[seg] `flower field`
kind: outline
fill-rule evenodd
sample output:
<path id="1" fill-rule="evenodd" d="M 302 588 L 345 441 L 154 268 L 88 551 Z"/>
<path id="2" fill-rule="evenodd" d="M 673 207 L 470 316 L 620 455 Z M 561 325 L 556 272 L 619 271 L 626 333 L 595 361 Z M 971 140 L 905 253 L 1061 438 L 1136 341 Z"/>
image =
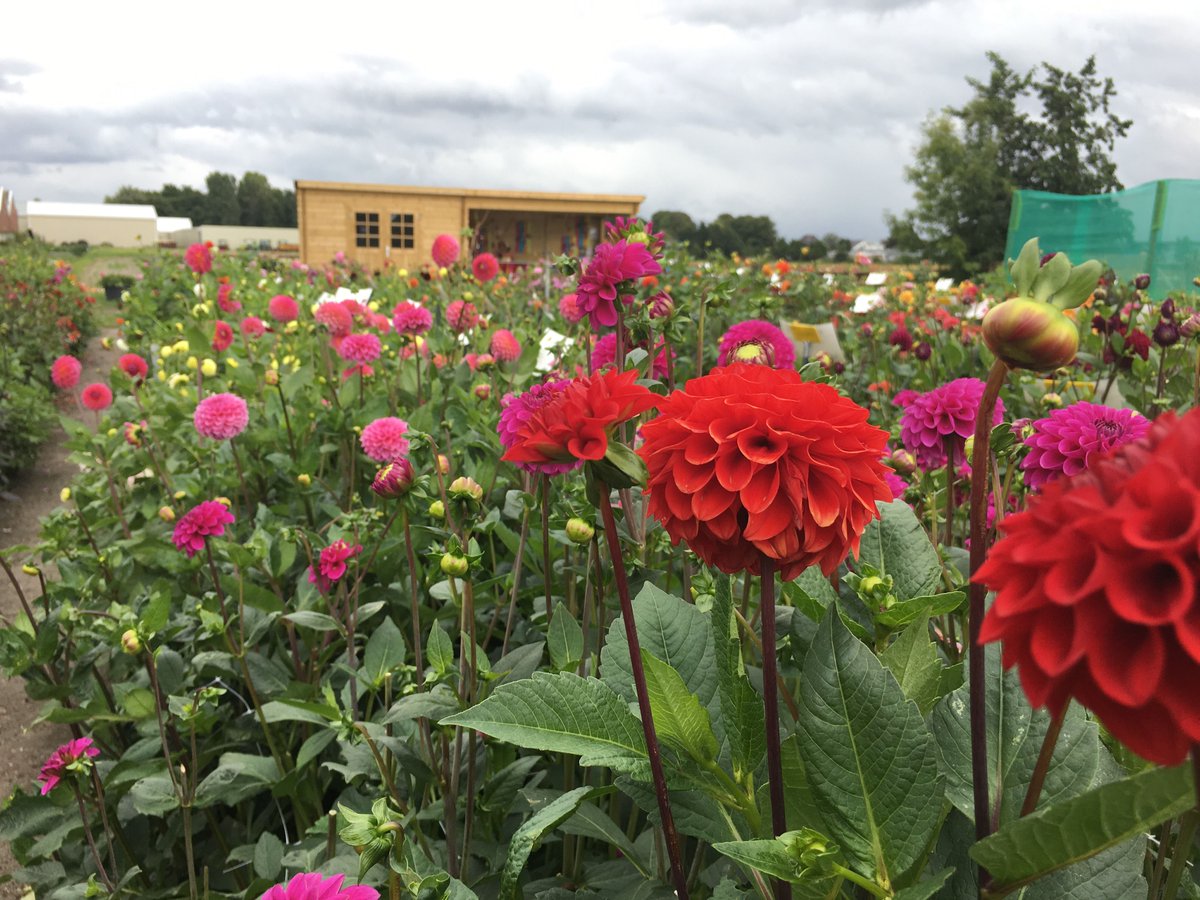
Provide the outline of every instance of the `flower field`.
<path id="1" fill-rule="evenodd" d="M 439 236 L 425 271 L 369 273 L 341 258 L 318 267 L 194 246 L 154 258 L 121 303 L 121 359 L 106 381 L 80 384 L 78 362 L 52 339 L 9 366 L 80 401 L 84 420 L 63 419 L 79 471 L 33 554 L 3 561 L 43 571 L 42 588 L 0 632 L 0 664 L 73 735 L 0 810 L 0 828 L 38 897 L 513 898 L 616 897 L 1163 898 L 1200 896 L 1188 869 L 1198 820 L 1192 764 L 1200 736 L 1200 544 L 1200 318 L 1187 295 L 1152 301 L 1149 283 L 1117 284 L 1096 265 L 1026 248 L 1008 271 L 949 286 L 930 271 L 892 271 L 881 286 L 863 287 L 867 264 L 833 276 L 782 261 L 694 259 L 639 221 L 614 221 L 593 256 L 503 276 L 494 256 L 463 257 L 455 236 Z M 0 266 L 12 311 L 26 300 L 36 259 L 17 249 Z"/>

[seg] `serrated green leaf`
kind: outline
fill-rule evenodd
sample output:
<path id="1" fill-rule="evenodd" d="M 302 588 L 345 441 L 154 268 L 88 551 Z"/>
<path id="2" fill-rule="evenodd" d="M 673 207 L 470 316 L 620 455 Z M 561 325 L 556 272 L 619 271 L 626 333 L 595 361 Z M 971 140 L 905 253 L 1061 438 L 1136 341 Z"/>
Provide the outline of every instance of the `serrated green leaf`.
<path id="1" fill-rule="evenodd" d="M 900 601 L 933 595 L 941 581 L 941 565 L 936 551 L 912 509 L 902 499 L 888 503 L 876 502 L 882 518 L 870 523 L 864 531 L 860 544 L 859 561 L 875 568 L 881 576 L 892 575 L 895 595 Z"/>
<path id="2" fill-rule="evenodd" d="M 527 679 L 499 686 L 492 695 L 470 709 L 441 720 L 439 724 L 472 728 L 499 739 L 525 748 L 578 755 L 581 765 L 607 765 L 620 770 L 648 759 L 641 723 L 633 716 L 624 700 L 597 679 L 580 677 L 571 673 L 548 674 L 539 672 Z"/>
<path id="3" fill-rule="evenodd" d="M 448 671 L 454 664 L 453 644 L 448 634 L 438 625 L 434 624 L 430 631 L 426 649 L 426 661 L 433 670 L 440 675 Z"/>
<path id="4" fill-rule="evenodd" d="M 516 830 L 509 842 L 508 854 L 502 871 L 499 892 L 499 900 L 513 900 L 519 895 L 518 888 L 519 878 L 531 853 L 544 836 L 572 814 L 583 801 L 593 796 L 608 792 L 611 788 L 580 787 L 568 792 L 550 802 L 527 820 Z"/>
<path id="5" fill-rule="evenodd" d="M 1102 786 L 1009 823 L 971 849 L 971 856 L 992 875 L 989 896 L 1003 896 L 1029 883 L 1129 840 L 1186 811 L 1195 803 L 1194 786 L 1190 764 L 1168 768 L 1156 768 Z"/>
<path id="6" fill-rule="evenodd" d="M 581 627 L 562 602 L 558 601 L 555 606 L 546 641 L 552 665 L 556 671 L 564 671 L 576 668 L 582 658 L 584 638 Z"/>
<path id="7" fill-rule="evenodd" d="M 928 900 L 934 896 L 954 873 L 955 868 L 949 868 L 941 871 L 916 884 L 903 889 L 896 894 L 894 900 Z"/>
<path id="8" fill-rule="evenodd" d="M 891 646 L 886 649 L 880 657 L 881 661 L 894 675 L 907 698 L 916 702 L 923 715 L 928 713 L 938 698 L 942 675 L 942 668 L 937 652 L 928 636 L 929 615 L 925 614 L 910 624 Z"/>
<path id="9" fill-rule="evenodd" d="M 446 685 L 440 683 L 430 690 L 407 695 L 396 701 L 383 719 L 381 724 L 389 724 L 421 718 L 425 718 L 435 721 L 459 711 L 459 701 L 453 690 Z"/>
<path id="10" fill-rule="evenodd" d="M 576 810 L 574 815 L 563 821 L 558 827 L 563 833 L 593 838 L 610 844 L 646 878 L 650 878 L 650 865 L 626 834 L 600 807 L 586 799 Z"/>
<path id="11" fill-rule="evenodd" d="M 932 616 L 942 615 L 955 611 L 963 605 L 967 595 L 960 591 L 954 591 L 900 601 L 888 609 L 878 614 L 875 621 L 891 629 L 901 628 L 923 615 Z"/>
<path id="12" fill-rule="evenodd" d="M 703 765 L 715 761 L 720 747 L 713 732 L 708 712 L 688 689 L 676 671 L 643 649 L 641 653 L 648 695 L 657 735 L 660 741 L 677 751 Z"/>
<path id="13" fill-rule="evenodd" d="M 167 625 L 170 609 L 171 595 L 164 591 L 154 593 L 143 611 L 140 623 L 141 629 L 145 636 L 151 636 L 160 631 Z"/>
<path id="14" fill-rule="evenodd" d="M 253 868 L 257 877 L 270 881 L 275 880 L 282 867 L 282 862 L 284 851 L 284 846 L 281 840 L 270 832 L 263 832 L 255 844 L 253 860 Z"/>
<path id="15" fill-rule="evenodd" d="M 673 820 L 679 833 L 698 838 L 711 843 L 736 839 L 737 835 L 730 831 L 720 804 L 706 793 L 698 790 L 670 790 L 670 797 Z M 618 788 L 634 800 L 647 815 L 650 822 L 656 825 L 661 824 L 655 792 L 647 771 L 641 774 L 646 780 L 635 780 L 629 776 L 622 775 L 615 780 Z M 739 815 L 725 810 L 732 816 L 740 832 L 747 827 Z M 672 779 L 668 771 L 668 783 Z"/>
<path id="16" fill-rule="evenodd" d="M 382 683 L 390 671 L 403 663 L 407 655 L 407 647 L 402 633 L 390 617 L 385 617 L 373 630 L 363 653 L 363 667 L 370 682 L 377 685 Z"/>
<path id="17" fill-rule="evenodd" d="M 943 792 L 936 745 L 915 703 L 907 700 L 895 678 L 863 643 L 847 631 L 839 616 L 828 613 L 806 658 L 797 727 L 798 745 L 814 800 L 831 838 L 873 878 L 881 884 L 907 870 L 923 853 L 938 823 Z"/>
<path id="18" fill-rule="evenodd" d="M 792 855 L 780 839 L 719 842 L 713 845 L 713 849 L 734 861 L 770 876 L 791 883 L 793 900 L 815 900 L 832 896 L 837 884 L 843 880 L 835 875 L 809 875 L 797 877 L 799 859 Z"/>

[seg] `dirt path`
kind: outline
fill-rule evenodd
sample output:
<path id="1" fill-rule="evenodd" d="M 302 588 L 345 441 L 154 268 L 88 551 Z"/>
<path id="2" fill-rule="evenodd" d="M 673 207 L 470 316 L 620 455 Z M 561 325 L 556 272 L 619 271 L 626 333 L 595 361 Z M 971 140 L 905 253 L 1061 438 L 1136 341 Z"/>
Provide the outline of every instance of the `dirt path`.
<path id="1" fill-rule="evenodd" d="M 60 504 L 59 491 L 71 482 L 78 469 L 66 459 L 68 452 L 63 445 L 65 434 L 57 428 L 42 448 L 36 465 L 20 474 L 0 497 L 0 549 L 21 545 L 35 545 L 39 538 L 40 520 Z M 0 674 L 0 803 L 18 786 L 28 789 L 34 784 L 42 762 L 61 743 L 71 736 L 64 726 L 45 724 L 33 726 L 40 704 L 27 698 L 22 679 L 8 680 Z M 119 355 L 117 349 L 105 350 L 97 337 L 91 343 L 83 358 L 81 385 L 106 380 Z M 0 613 L 11 620 L 21 609 L 16 592 L 0 569 Z M 40 595 L 38 580 L 19 571 L 25 555 L 10 560 L 27 598 L 31 602 Z M 0 842 L 0 875 L 12 872 L 17 866 L 5 843 Z M 15 900 L 23 895 L 23 889 L 12 883 L 0 884 L 0 900 Z M 62 409 L 68 413 L 76 407 L 69 402 Z M 100 336 L 114 336 L 116 332 L 109 330 Z"/>

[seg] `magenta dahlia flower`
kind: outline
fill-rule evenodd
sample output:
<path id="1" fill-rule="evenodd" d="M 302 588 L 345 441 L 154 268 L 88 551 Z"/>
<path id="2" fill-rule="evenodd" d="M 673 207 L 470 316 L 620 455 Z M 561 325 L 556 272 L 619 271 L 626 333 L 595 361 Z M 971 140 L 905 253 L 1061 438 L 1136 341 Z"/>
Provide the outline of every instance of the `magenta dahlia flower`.
<path id="1" fill-rule="evenodd" d="M 338 347 L 338 352 L 343 359 L 361 364 L 369 363 L 379 358 L 382 350 L 381 341 L 377 335 L 369 333 L 358 333 L 348 335 L 343 339 Z"/>
<path id="2" fill-rule="evenodd" d="M 1032 422 L 1033 433 L 1023 441 L 1031 449 L 1021 464 L 1026 485 L 1034 490 L 1040 490 L 1049 482 L 1060 477 L 1070 477 L 1087 469 L 1093 457 L 1141 438 L 1150 428 L 1150 421 L 1132 410 L 1112 408 L 1084 401 L 1080 401 L 1067 407 L 1051 412 L 1048 417 Z"/>
<path id="3" fill-rule="evenodd" d="M 520 358 L 522 350 L 521 345 L 511 331 L 504 329 L 500 329 L 492 334 L 489 346 L 490 352 L 498 362 L 511 362 Z"/>
<path id="4" fill-rule="evenodd" d="M 479 317 L 477 309 L 472 303 L 461 300 L 455 300 L 448 305 L 446 311 L 446 318 L 451 330 L 457 333 L 462 333 L 473 327 L 478 323 Z"/>
<path id="5" fill-rule="evenodd" d="M 598 371 L 609 365 L 614 365 L 616 358 L 616 332 L 609 332 L 598 339 L 592 351 L 591 358 L 591 366 L 593 371 Z M 665 378 L 668 371 L 667 353 L 664 342 L 660 341 L 657 345 L 659 352 L 652 365 L 652 377 L 659 379 Z M 645 342 L 635 345 L 645 350 Z M 626 347 L 627 351 L 632 348 Z"/>
<path id="6" fill-rule="evenodd" d="M 475 278 L 481 282 L 485 282 L 493 280 L 499 273 L 499 263 L 496 257 L 490 253 L 485 252 L 477 255 L 472 262 L 472 272 Z"/>
<path id="7" fill-rule="evenodd" d="M 579 307 L 577 294 L 573 293 L 565 294 L 560 300 L 559 305 L 559 312 L 561 316 L 569 322 L 576 323 L 582 320 L 587 313 Z"/>
<path id="8" fill-rule="evenodd" d="M 217 300 L 219 308 L 223 311 L 229 313 L 239 311 L 242 307 L 242 303 L 233 297 L 233 285 L 226 283 L 219 285 Z"/>
<path id="9" fill-rule="evenodd" d="M 101 411 L 109 407 L 114 399 L 111 389 L 105 383 L 93 383 L 86 386 L 81 393 L 81 400 L 84 406 L 90 410 L 97 412 Z"/>
<path id="10" fill-rule="evenodd" d="M 301 873 L 294 876 L 285 884 L 278 884 L 270 888 L 261 896 L 260 900 L 379 900 L 379 892 L 374 888 L 360 884 L 346 887 L 342 886 L 345 875 L 324 876 L 318 873 Z"/>
<path id="11" fill-rule="evenodd" d="M 723 366 L 738 361 L 761 362 L 776 368 L 789 369 L 794 365 L 794 347 L 791 340 L 775 324 L 762 320 L 747 320 L 733 325 L 721 338 L 717 366 Z"/>
<path id="12" fill-rule="evenodd" d="M 409 442 L 404 436 L 409 427 L 405 421 L 395 417 L 383 417 L 373 421 L 364 428 L 360 437 L 361 446 L 367 456 L 378 462 L 387 463 L 407 456 L 410 448 Z"/>
<path id="13" fill-rule="evenodd" d="M 328 593 L 334 583 L 341 579 L 347 569 L 346 562 L 364 549 L 360 544 L 350 545 L 340 538 L 321 550 L 316 569 L 310 566 L 309 573 L 309 582 L 317 585 L 322 594 Z"/>
<path id="14" fill-rule="evenodd" d="M 910 388 L 906 388 L 899 391 L 892 400 L 893 405 L 902 408 L 906 408 L 922 395 L 919 392 Z"/>
<path id="15" fill-rule="evenodd" d="M 341 303 L 327 302 L 319 305 L 314 315 L 317 322 L 325 326 L 332 336 L 343 337 L 349 334 L 353 327 L 353 317 L 350 311 Z"/>
<path id="16" fill-rule="evenodd" d="M 517 441 L 521 428 L 540 408 L 563 392 L 573 382 L 570 378 L 532 385 L 528 391 L 518 395 L 508 394 L 502 399 L 497 431 L 507 452 Z M 581 459 L 563 463 L 534 463 L 518 462 L 514 463 L 518 468 L 547 475 L 557 475 L 577 468 L 582 465 Z"/>
<path id="17" fill-rule="evenodd" d="M 248 408 L 245 400 L 231 393 L 209 394 L 198 403 L 193 416 L 194 426 L 200 435 L 218 441 L 231 439 L 241 433 L 248 423 Z"/>
<path id="18" fill-rule="evenodd" d="M 268 311 L 271 317 L 279 322 L 284 323 L 297 319 L 299 312 L 297 302 L 289 295 L 276 295 L 268 302 Z"/>
<path id="19" fill-rule="evenodd" d="M 621 285 L 625 282 L 662 272 L 661 266 L 644 244 L 620 241 L 614 244 L 600 244 L 588 265 L 580 277 L 577 292 L 577 303 L 580 310 L 590 316 L 593 327 L 611 327 L 617 323 L 616 304 L 620 295 Z"/>
<path id="20" fill-rule="evenodd" d="M 62 390 L 69 390 L 75 387 L 79 382 L 82 370 L 81 362 L 75 357 L 68 355 L 62 355 L 55 360 L 51 367 L 51 379 L 55 386 Z"/>
<path id="21" fill-rule="evenodd" d="M 90 759 L 97 757 L 100 752 L 90 737 L 81 737 L 59 746 L 46 760 L 40 770 L 39 779 L 42 783 L 41 794 L 46 795 L 65 777 L 71 772 L 80 771 L 89 764 Z"/>
<path id="22" fill-rule="evenodd" d="M 428 308 L 409 300 L 402 300 L 393 310 L 392 324 L 398 334 L 417 335 L 426 333 L 432 326 L 432 314 Z"/>
<path id="23" fill-rule="evenodd" d="M 440 234 L 433 240 L 431 251 L 431 257 L 436 265 L 442 268 L 447 268 L 453 265 L 458 260 L 460 252 L 460 245 L 456 238 L 448 234 Z"/>
<path id="24" fill-rule="evenodd" d="M 187 248 L 184 255 L 185 264 L 196 274 L 203 274 L 212 270 L 212 254 L 210 244 L 206 243 L 194 243 Z"/>
<path id="25" fill-rule="evenodd" d="M 947 465 L 947 447 L 953 449 L 953 460 L 956 467 L 967 462 L 964 451 L 965 440 L 974 434 L 976 413 L 985 388 L 984 382 L 975 378 L 959 378 L 921 395 L 905 408 L 901 421 L 901 435 L 905 448 L 914 454 L 918 466 L 927 471 Z M 993 427 L 1002 421 L 1004 406 L 998 397 L 992 416 Z"/>
<path id="26" fill-rule="evenodd" d="M 262 336 L 265 332 L 265 324 L 259 317 L 251 315 L 244 318 L 240 324 L 240 329 L 245 336 L 255 338 Z"/>
<path id="27" fill-rule="evenodd" d="M 205 548 L 205 538 L 209 536 L 222 536 L 225 530 L 224 526 L 235 522 L 235 517 L 225 505 L 217 501 L 203 501 L 180 518 L 175 526 L 172 539 L 177 549 L 183 550 L 189 558 Z"/>

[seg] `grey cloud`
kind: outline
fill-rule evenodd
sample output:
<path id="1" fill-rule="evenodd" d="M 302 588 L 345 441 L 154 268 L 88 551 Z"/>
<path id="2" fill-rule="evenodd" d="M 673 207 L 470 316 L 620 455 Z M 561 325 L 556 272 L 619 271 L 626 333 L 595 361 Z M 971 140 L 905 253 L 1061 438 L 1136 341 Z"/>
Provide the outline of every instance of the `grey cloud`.
<path id="1" fill-rule="evenodd" d="M 0 93 L 23 93 L 24 87 L 19 78 L 39 72 L 38 67 L 28 61 L 16 59 L 0 59 Z"/>

